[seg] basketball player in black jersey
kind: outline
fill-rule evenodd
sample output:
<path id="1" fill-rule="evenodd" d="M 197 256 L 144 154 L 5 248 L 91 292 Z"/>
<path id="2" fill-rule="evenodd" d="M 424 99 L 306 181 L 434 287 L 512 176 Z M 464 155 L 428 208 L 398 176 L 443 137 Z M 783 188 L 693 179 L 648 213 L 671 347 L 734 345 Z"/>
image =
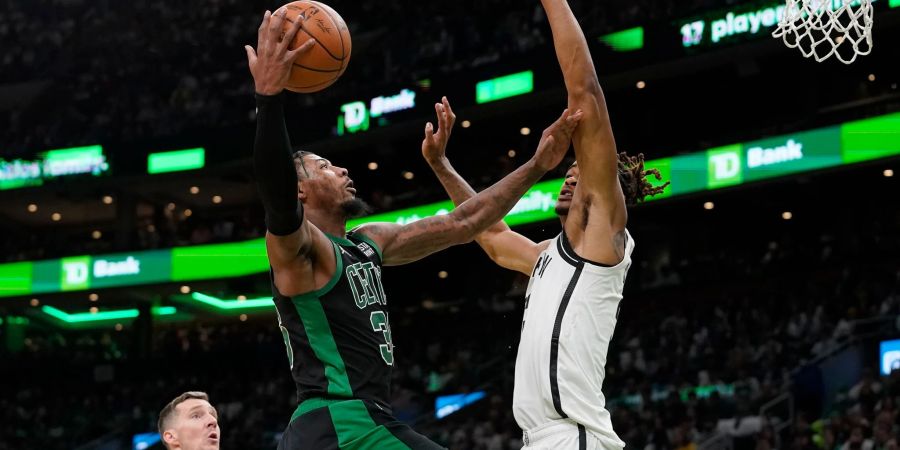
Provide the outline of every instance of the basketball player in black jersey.
<path id="1" fill-rule="evenodd" d="M 346 233 L 346 221 L 364 210 L 347 170 L 318 155 L 301 152 L 292 154 L 284 117 L 282 92 L 294 59 L 313 45 L 311 40 L 293 52 L 286 49 L 297 31 L 296 26 L 281 39 L 283 12 L 272 15 L 267 12 L 259 29 L 257 50 L 247 46 L 248 61 L 255 83 L 257 106 L 257 131 L 253 158 L 258 188 L 266 211 L 266 240 L 276 310 L 300 402 L 278 447 L 283 450 L 304 449 L 435 449 L 440 447 L 393 418 L 389 404 L 391 372 L 394 360 L 387 300 L 381 281 L 381 266 L 410 263 L 449 246 L 466 243 L 502 218 L 533 183 L 561 162 L 581 114 L 564 115 L 547 130 L 533 158 L 507 177 L 446 215 L 428 218 L 406 225 L 373 222 Z"/>

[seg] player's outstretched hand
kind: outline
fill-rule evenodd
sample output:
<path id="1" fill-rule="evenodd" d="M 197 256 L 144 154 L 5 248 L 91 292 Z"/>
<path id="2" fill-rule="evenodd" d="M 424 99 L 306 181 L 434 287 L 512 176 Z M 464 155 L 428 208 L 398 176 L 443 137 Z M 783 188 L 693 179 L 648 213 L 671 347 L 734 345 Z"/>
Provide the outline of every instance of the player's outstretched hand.
<path id="1" fill-rule="evenodd" d="M 446 147 L 451 133 L 456 120 L 456 116 L 453 112 L 448 100 L 446 96 L 443 96 L 441 103 L 435 103 L 435 109 L 437 117 L 438 128 L 436 132 L 431 122 L 428 122 L 425 127 L 425 136 L 422 143 L 422 152 L 423 156 L 429 164 L 433 164 L 445 156 Z"/>
<path id="2" fill-rule="evenodd" d="M 580 109 L 570 115 L 567 108 L 559 118 L 547 128 L 543 132 L 535 154 L 533 158 L 538 167 L 546 171 L 550 171 L 560 164 L 570 147 L 572 135 L 583 115 Z"/>
<path id="3" fill-rule="evenodd" d="M 265 95 L 275 95 L 282 91 L 289 78 L 293 63 L 300 55 L 309 51 L 315 44 L 315 39 L 310 39 L 294 50 L 287 49 L 301 26 L 302 21 L 296 20 L 288 31 L 283 36 L 283 23 L 287 9 L 281 8 L 273 14 L 269 10 L 265 12 L 263 20 L 258 30 L 258 44 L 255 50 L 249 45 L 244 46 L 247 53 L 249 68 L 254 79 L 256 92 Z"/>

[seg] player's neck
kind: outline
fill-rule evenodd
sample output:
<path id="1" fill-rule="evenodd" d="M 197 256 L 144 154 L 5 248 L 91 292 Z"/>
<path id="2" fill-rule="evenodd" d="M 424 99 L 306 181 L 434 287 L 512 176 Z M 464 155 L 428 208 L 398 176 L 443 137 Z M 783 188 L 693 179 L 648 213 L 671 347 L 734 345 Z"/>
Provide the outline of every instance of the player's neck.
<path id="1" fill-rule="evenodd" d="M 345 237 L 346 231 L 346 218 L 341 214 L 332 212 L 328 212 L 313 208 L 305 207 L 304 213 L 307 219 L 324 233 L 341 238 Z"/>

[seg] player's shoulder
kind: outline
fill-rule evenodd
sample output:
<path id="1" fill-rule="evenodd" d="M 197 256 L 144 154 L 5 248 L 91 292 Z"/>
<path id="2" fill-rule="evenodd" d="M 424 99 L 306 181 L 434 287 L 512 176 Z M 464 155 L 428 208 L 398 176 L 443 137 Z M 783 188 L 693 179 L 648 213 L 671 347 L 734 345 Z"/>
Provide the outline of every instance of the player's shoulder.
<path id="1" fill-rule="evenodd" d="M 348 237 L 352 237 L 355 241 L 360 241 L 359 247 L 369 256 L 369 246 L 378 256 L 379 260 L 383 260 L 382 249 L 384 245 L 383 240 L 379 238 L 379 232 L 383 233 L 383 230 L 379 230 L 377 226 L 380 223 L 371 223 L 357 226 L 348 231 Z M 389 225 L 396 225 L 394 224 L 386 224 Z"/>
<path id="2" fill-rule="evenodd" d="M 348 231 L 348 233 L 362 234 L 367 236 L 373 238 L 395 234 L 402 226 L 400 224 L 389 222 L 369 222 L 357 226 Z"/>
<path id="3" fill-rule="evenodd" d="M 545 251 L 550 248 L 551 243 L 556 239 L 558 238 L 558 236 L 553 238 L 547 239 L 536 244 L 535 245 L 535 249 L 540 253 L 544 252 Z"/>

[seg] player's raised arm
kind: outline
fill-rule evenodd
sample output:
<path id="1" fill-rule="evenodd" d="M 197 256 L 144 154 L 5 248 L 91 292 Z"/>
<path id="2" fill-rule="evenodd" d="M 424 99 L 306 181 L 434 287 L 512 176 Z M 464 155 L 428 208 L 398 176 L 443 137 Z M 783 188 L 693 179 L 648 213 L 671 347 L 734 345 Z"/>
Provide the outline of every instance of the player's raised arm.
<path id="1" fill-rule="evenodd" d="M 606 264 L 614 264 L 621 260 L 624 247 L 622 243 L 627 217 L 626 204 L 618 174 L 618 155 L 605 100 L 584 35 L 566 0 L 542 0 L 552 31 L 555 50 L 563 75 L 568 94 L 569 108 L 581 108 L 584 112 L 584 118 L 572 137 L 580 173 L 565 230 L 579 256 Z"/>
<path id="2" fill-rule="evenodd" d="M 441 103 L 435 105 L 438 127 L 437 132 L 431 123 L 426 124 L 425 135 L 422 145 L 423 156 L 456 206 L 475 196 L 476 192 L 455 170 L 446 156 L 445 150 L 456 119 L 448 100 L 444 96 Z M 476 237 L 476 241 L 494 262 L 502 267 L 529 275 L 541 251 L 546 247 L 546 243 L 536 243 L 524 236 L 513 231 L 501 220 Z M 557 121 L 549 129 L 559 145 L 568 146 L 572 134 L 567 134 L 561 122 Z"/>
<path id="3" fill-rule="evenodd" d="M 378 223 L 364 225 L 360 230 L 374 239 L 383 250 L 384 265 L 398 265 L 414 261 L 451 246 L 468 242 L 503 218 L 529 188 L 547 172 L 559 164 L 568 149 L 568 141 L 560 143 L 551 133 L 545 131 L 535 155 L 527 162 L 492 186 L 463 202 L 449 214 L 427 218 L 405 225 Z M 580 112 L 570 115 L 566 109 L 560 120 L 569 136 L 575 128 L 581 116 Z"/>
<path id="4" fill-rule="evenodd" d="M 573 136 L 577 160 L 583 175 L 579 180 L 579 184 L 599 193 L 610 201 L 621 202 L 624 210 L 624 205 L 617 177 L 617 156 L 616 147 L 603 92 L 600 86 L 587 43 L 581 28 L 566 0 L 541 0 L 551 27 L 556 55 L 562 71 L 568 95 L 568 104 L 570 109 L 582 109 L 585 115 Z"/>
<path id="5" fill-rule="evenodd" d="M 258 31 L 258 44 L 256 50 L 246 45 L 249 67 L 254 79 L 257 105 L 257 128 L 254 146 L 253 160 L 256 182 L 266 213 L 267 245 L 270 261 L 274 267 L 287 264 L 301 254 L 312 249 L 312 225 L 303 220 L 303 208 L 298 199 L 298 181 L 285 122 L 282 91 L 294 60 L 314 44 L 312 39 L 294 51 L 286 49 L 299 28 L 300 21 L 296 21 L 288 33 L 281 39 L 281 32 L 284 13 L 280 11 L 273 15 L 267 11 Z"/>

